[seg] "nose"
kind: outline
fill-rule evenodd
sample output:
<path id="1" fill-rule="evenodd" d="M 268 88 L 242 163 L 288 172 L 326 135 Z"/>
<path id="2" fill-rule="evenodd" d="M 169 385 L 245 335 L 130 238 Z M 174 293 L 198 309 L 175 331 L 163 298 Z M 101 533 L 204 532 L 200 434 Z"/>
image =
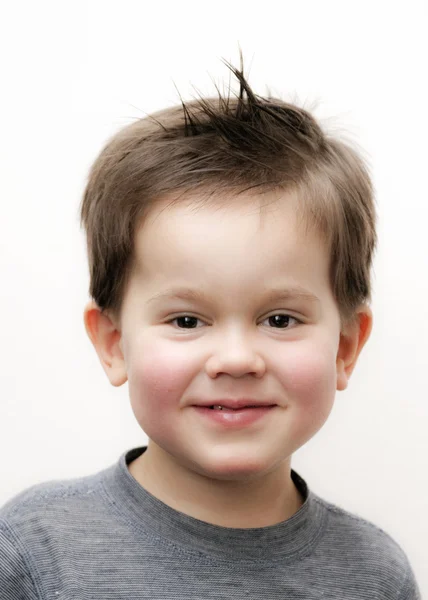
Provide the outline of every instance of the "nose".
<path id="1" fill-rule="evenodd" d="M 242 377 L 246 375 L 253 375 L 258 378 L 262 377 L 266 371 L 266 367 L 265 362 L 261 355 L 256 351 L 248 336 L 235 332 L 227 336 L 223 335 L 215 350 L 210 356 L 206 363 L 205 369 L 210 378 L 214 378 L 222 374 L 226 374 L 235 377 Z"/>

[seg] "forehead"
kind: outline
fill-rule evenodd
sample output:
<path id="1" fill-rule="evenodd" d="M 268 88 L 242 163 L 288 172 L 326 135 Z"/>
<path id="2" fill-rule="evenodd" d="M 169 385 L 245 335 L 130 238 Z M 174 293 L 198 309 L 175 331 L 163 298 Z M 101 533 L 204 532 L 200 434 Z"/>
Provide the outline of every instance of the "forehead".
<path id="1" fill-rule="evenodd" d="M 289 235 L 292 227 L 300 236 L 310 229 L 313 234 L 318 235 L 307 218 L 302 204 L 296 194 L 274 191 L 261 194 L 252 194 L 228 195 L 224 193 L 212 195 L 196 193 L 182 197 L 167 197 L 156 201 L 149 211 L 137 232 L 137 247 L 143 239 L 160 231 L 172 234 L 177 231 L 177 227 L 191 231 L 194 235 L 217 234 L 222 238 L 233 228 L 242 230 L 242 235 L 252 229 L 256 233 L 277 230 L 283 225 L 287 224 L 287 230 Z"/>
<path id="2" fill-rule="evenodd" d="M 303 217 L 296 196 L 289 194 L 269 193 L 269 194 L 233 197 L 224 196 L 208 202 L 197 197 L 181 199 L 177 202 L 167 198 L 157 203 L 152 208 L 137 232 L 135 241 L 136 267 L 138 272 L 152 275 L 182 269 L 191 264 L 193 269 L 198 267 L 211 269 L 212 273 L 219 272 L 235 271 L 234 278 L 261 267 L 279 268 L 283 266 L 288 267 L 293 263 L 298 268 L 312 260 L 325 271 L 326 249 L 320 235 L 314 229 L 309 227 Z"/>

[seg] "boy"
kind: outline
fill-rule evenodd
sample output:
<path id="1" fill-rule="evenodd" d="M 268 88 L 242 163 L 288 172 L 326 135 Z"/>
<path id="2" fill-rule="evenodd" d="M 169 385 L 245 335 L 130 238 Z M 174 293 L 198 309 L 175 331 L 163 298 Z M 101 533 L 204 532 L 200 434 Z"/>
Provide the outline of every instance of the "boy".
<path id="1" fill-rule="evenodd" d="M 406 555 L 393 539 L 374 525 L 316 496 L 291 466 L 291 455 L 320 429 L 331 412 L 336 390 L 344 390 L 371 330 L 370 269 L 376 241 L 374 204 L 370 179 L 359 155 L 342 143 L 326 136 L 310 113 L 280 100 L 255 96 L 244 77 L 242 70 L 230 67 L 240 82 L 239 98 L 203 99 L 162 111 L 128 126 L 109 141 L 92 167 L 80 214 L 87 233 L 91 300 L 84 311 L 85 326 L 111 384 L 117 387 L 128 381 L 132 409 L 150 444 L 124 452 L 117 463 L 93 476 L 35 485 L 6 504 L 0 512 L 0 596 L 3 600 L 68 598 L 115 599 L 254 598 L 415 600 L 421 596 Z"/>

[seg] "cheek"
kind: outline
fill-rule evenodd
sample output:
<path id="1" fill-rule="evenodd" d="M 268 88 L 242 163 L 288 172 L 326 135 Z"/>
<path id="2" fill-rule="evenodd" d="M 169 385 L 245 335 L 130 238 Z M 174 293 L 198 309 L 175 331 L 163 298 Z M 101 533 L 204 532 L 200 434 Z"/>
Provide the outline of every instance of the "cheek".
<path id="1" fill-rule="evenodd" d="M 155 421 L 166 424 L 169 415 L 180 409 L 180 401 L 194 374 L 194 365 L 188 357 L 178 343 L 174 349 L 168 344 L 158 341 L 146 342 L 138 349 L 134 350 L 128 358 L 128 372 L 129 392 L 132 408 L 136 417 L 140 424 L 146 430 L 145 426 L 148 421 Z"/>
<path id="2" fill-rule="evenodd" d="M 336 366 L 334 349 L 328 344 L 303 343 L 299 346 L 294 346 L 293 351 L 282 356 L 281 380 L 286 393 L 287 398 L 293 406 L 304 412 L 309 411 L 314 417 L 318 415 L 327 417 L 331 409 L 334 400 L 336 389 Z"/>

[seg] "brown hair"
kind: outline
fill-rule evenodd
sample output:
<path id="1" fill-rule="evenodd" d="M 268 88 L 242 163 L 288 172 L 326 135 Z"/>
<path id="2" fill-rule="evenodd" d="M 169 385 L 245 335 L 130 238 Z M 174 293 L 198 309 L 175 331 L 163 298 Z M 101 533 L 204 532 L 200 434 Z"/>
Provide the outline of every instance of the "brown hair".
<path id="1" fill-rule="evenodd" d="M 317 228 L 326 240 L 331 256 L 331 285 L 343 322 L 352 319 L 358 306 L 371 298 L 370 270 L 376 241 L 373 189 L 366 165 L 360 155 L 348 145 L 325 134 L 313 116 L 305 110 L 276 98 L 255 95 L 244 76 L 241 55 L 241 71 L 226 62 L 241 84 L 237 97 L 224 97 L 218 90 L 218 98 L 201 98 L 153 114 L 128 125 L 111 138 L 92 165 L 81 205 L 81 223 L 86 230 L 90 277 L 90 294 L 100 308 L 119 316 L 125 289 L 134 264 L 134 241 L 136 229 L 157 200 L 169 196 L 176 200 L 196 194 L 205 199 L 219 198 L 226 195 L 229 200 L 243 192 L 259 194 L 275 190 L 296 191 L 306 223 Z"/>

